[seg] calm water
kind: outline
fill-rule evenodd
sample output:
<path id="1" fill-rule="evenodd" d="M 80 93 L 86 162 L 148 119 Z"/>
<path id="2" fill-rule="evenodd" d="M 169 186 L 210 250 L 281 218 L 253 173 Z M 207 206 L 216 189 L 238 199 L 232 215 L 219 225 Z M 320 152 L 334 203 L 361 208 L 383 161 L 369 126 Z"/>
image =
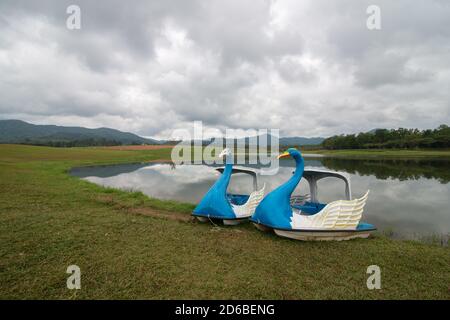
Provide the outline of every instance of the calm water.
<path id="1" fill-rule="evenodd" d="M 323 168 L 350 173 L 353 197 L 359 197 L 369 188 L 371 192 L 363 216 L 363 220 L 376 225 L 378 229 L 395 237 L 426 240 L 432 238 L 447 239 L 450 232 L 450 169 L 450 160 L 371 160 L 340 159 L 323 157 L 305 159 L 307 167 Z M 72 174 L 101 185 L 130 190 L 139 190 L 152 197 L 178 200 L 186 202 L 197 203 L 217 178 L 219 173 L 212 167 L 204 165 L 187 165 L 175 166 L 160 162 L 159 164 L 134 164 L 78 168 L 72 169 Z M 326 178 L 318 182 L 320 202 L 326 202 L 345 198 L 344 182 L 333 178 Z M 266 183 L 266 192 L 286 181 L 292 173 L 294 165 L 292 160 L 281 161 L 279 173 L 273 176 L 258 176 L 258 184 Z M 239 193 L 252 192 L 252 181 L 249 175 L 238 174 L 233 177 L 228 191 Z M 295 193 L 300 194 L 309 193 L 307 184 L 302 180 Z"/>

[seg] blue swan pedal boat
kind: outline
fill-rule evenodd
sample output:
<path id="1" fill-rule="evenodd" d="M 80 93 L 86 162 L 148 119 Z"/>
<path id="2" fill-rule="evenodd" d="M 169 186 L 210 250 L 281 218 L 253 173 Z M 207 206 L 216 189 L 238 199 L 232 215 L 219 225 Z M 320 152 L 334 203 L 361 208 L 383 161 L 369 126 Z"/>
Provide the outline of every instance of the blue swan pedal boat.
<path id="1" fill-rule="evenodd" d="M 264 196 L 265 185 L 259 190 L 257 190 L 257 179 L 254 171 L 243 168 L 233 168 L 233 158 L 230 150 L 227 148 L 222 151 L 219 157 L 226 157 L 225 167 L 216 169 L 222 173 L 220 177 L 208 191 L 194 210 L 192 215 L 202 222 L 206 222 L 212 219 L 217 219 L 222 220 L 224 225 L 235 225 L 248 220 L 252 215 L 260 202 Z M 251 175 L 253 178 L 254 191 L 249 195 L 235 194 L 226 193 L 232 174 L 243 173 Z"/>
<path id="2" fill-rule="evenodd" d="M 278 156 L 279 159 L 290 156 L 296 161 L 296 168 L 291 178 L 286 182 L 268 194 L 259 204 L 250 220 L 259 230 L 268 231 L 273 230 L 277 235 L 298 240 L 347 240 L 355 238 L 367 238 L 376 228 L 371 224 L 360 222 L 369 191 L 365 195 L 358 199 L 351 200 L 351 193 L 349 179 L 344 174 L 319 170 L 304 170 L 304 160 L 300 152 L 292 147 L 288 151 Z M 342 179 L 346 182 L 346 192 L 347 200 L 339 200 L 326 204 L 319 203 L 317 199 L 317 181 L 327 176 L 332 176 Z M 311 194 L 310 201 L 308 196 L 302 196 L 290 197 L 303 176 L 309 182 Z"/>

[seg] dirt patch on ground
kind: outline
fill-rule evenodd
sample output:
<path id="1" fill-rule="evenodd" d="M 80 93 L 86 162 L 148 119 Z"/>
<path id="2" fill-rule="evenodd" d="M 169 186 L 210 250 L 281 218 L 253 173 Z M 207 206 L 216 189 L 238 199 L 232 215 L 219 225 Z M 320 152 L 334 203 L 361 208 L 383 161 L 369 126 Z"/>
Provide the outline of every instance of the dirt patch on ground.
<path id="1" fill-rule="evenodd" d="M 133 207 L 122 203 L 113 197 L 109 195 L 104 195 L 96 197 L 97 201 L 108 204 L 112 206 L 116 209 L 121 211 L 125 211 L 127 213 L 143 215 L 152 217 L 185 222 L 191 222 L 195 220 L 191 215 L 182 213 L 174 212 L 159 210 L 148 207 Z"/>
<path id="2" fill-rule="evenodd" d="M 128 145 L 126 146 L 114 146 L 104 147 L 102 148 L 113 150 L 124 150 L 128 151 L 133 150 L 148 150 L 167 149 L 175 147 L 172 145 Z"/>
<path id="3" fill-rule="evenodd" d="M 190 222 L 194 221 L 193 217 L 189 215 L 173 212 L 160 211 L 149 208 L 141 207 L 143 208 L 129 208 L 128 212 L 142 215 L 149 216 L 157 218 L 161 218 L 170 220 L 186 222 Z"/>

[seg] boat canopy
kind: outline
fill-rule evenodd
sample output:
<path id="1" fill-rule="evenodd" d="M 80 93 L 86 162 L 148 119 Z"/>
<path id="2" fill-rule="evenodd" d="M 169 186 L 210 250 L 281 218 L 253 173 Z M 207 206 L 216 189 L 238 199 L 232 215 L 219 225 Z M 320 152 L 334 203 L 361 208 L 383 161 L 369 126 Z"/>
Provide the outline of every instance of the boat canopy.
<path id="1" fill-rule="evenodd" d="M 247 174 L 252 176 L 253 180 L 253 187 L 255 191 L 258 190 L 257 177 L 257 172 L 253 170 L 247 168 L 241 167 L 233 167 L 232 172 L 231 174 L 242 173 Z M 221 173 L 223 173 L 224 169 L 224 167 L 220 167 L 215 169 Z"/>
<path id="2" fill-rule="evenodd" d="M 351 188 L 350 177 L 347 173 L 325 170 L 326 169 L 317 169 L 305 168 L 303 173 L 303 177 L 308 181 L 310 189 L 311 197 L 311 202 L 318 203 L 318 198 L 317 181 L 318 181 L 324 178 L 330 177 L 334 177 L 343 180 L 345 184 L 345 188 L 346 200 L 352 200 L 351 192 Z"/>

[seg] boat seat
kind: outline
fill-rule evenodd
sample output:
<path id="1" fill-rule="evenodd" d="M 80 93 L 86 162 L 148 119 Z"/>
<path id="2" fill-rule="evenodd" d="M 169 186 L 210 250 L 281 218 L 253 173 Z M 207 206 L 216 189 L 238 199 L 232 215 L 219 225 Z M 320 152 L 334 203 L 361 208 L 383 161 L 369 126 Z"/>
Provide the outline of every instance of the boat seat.
<path id="1" fill-rule="evenodd" d="M 301 214 L 306 215 L 312 215 L 317 213 L 321 211 L 326 205 L 327 204 L 316 203 L 310 202 L 306 202 L 302 205 L 292 205 L 292 207 L 296 209 L 301 211 Z"/>
<path id="2" fill-rule="evenodd" d="M 234 205 L 241 205 L 245 204 L 248 200 L 249 199 L 249 195 L 235 194 L 227 194 L 227 198 L 230 203 Z"/>

